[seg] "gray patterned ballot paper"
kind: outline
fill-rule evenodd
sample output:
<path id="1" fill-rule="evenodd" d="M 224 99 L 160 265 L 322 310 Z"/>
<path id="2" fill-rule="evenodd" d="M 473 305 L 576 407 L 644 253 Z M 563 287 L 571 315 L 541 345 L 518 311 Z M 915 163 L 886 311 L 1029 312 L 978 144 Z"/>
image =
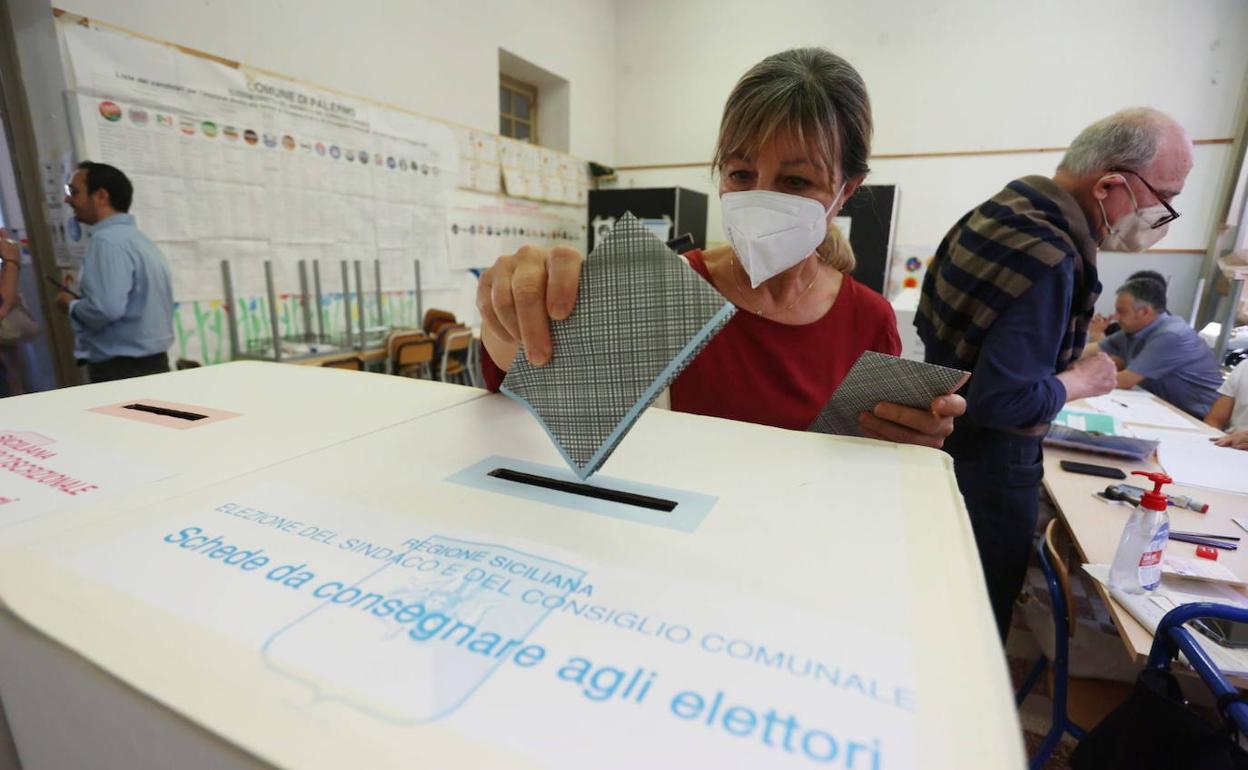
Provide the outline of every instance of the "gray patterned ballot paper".
<path id="1" fill-rule="evenodd" d="M 529 408 L 543 425 L 569 465 L 582 481 L 600 468 L 644 410 L 733 315 L 735 308 L 631 214 L 624 214 L 583 264 L 575 310 L 567 320 L 552 322 L 553 359 L 544 367 L 531 366 L 520 349 L 502 384 L 501 391 Z"/>
<path id="2" fill-rule="evenodd" d="M 969 373 L 959 370 L 883 354 L 873 351 L 864 351 L 810 427 L 810 431 L 840 435 L 861 436 L 857 415 L 864 411 L 871 411 L 879 402 L 889 402 L 926 410 L 935 398 L 955 391 L 970 377 Z"/>

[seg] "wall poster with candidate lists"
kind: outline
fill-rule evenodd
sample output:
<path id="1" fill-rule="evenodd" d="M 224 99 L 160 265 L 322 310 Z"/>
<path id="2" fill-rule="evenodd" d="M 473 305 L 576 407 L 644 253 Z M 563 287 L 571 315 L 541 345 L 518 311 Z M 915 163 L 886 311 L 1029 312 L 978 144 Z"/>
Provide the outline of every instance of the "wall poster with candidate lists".
<path id="1" fill-rule="evenodd" d="M 132 208 L 141 230 L 161 247 L 172 268 L 176 308 L 174 357 L 217 363 L 230 358 L 221 261 L 230 260 L 241 346 L 245 349 L 265 348 L 271 332 L 263 262 L 272 262 L 281 336 L 304 332 L 298 262 L 319 260 L 323 293 L 319 319 L 329 334 L 345 329 L 341 261 L 362 260 L 364 324 L 417 325 L 414 260 L 420 259 L 424 303 L 471 309 L 476 269 L 525 244 L 586 246 L 587 164 L 561 153 L 520 143 L 202 57 L 102 26 L 63 18 L 61 25 L 72 68 L 80 156 L 118 166 L 136 185 Z M 76 270 L 74 255 L 58 252 L 63 269 Z M 381 297 L 376 291 L 374 260 L 380 261 Z M 355 290 L 354 265 L 350 266 L 350 292 Z"/>

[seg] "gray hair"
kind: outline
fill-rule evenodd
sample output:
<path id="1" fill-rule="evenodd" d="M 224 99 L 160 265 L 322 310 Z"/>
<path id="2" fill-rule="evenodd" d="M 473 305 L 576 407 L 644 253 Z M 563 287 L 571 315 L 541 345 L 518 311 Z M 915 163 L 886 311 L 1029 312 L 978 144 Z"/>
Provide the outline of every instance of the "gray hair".
<path id="1" fill-rule="evenodd" d="M 1058 168 L 1080 176 L 1112 169 L 1123 169 L 1139 172 L 1149 165 L 1157 154 L 1163 134 L 1176 124 L 1172 118 L 1153 108 L 1137 107 L 1123 110 L 1097 121 L 1080 132 L 1066 152 Z"/>
<path id="2" fill-rule="evenodd" d="M 1149 306 L 1159 313 L 1166 311 L 1166 286 L 1163 282 L 1147 277 L 1137 277 L 1129 280 L 1117 289 L 1117 294 L 1126 294 L 1133 298 L 1136 307 L 1143 305 Z"/>
<path id="3" fill-rule="evenodd" d="M 786 133 L 811 150 L 813 160 L 821 161 L 831 184 L 839 169 L 843 181 L 867 174 L 873 123 L 869 99 L 862 76 L 845 59 L 823 48 L 796 48 L 768 56 L 745 73 L 734 87 L 725 105 L 712 165 L 718 173 L 733 157 L 753 155 L 776 135 Z M 847 241 L 830 230 L 828 238 L 818 251 L 821 260 L 841 270 L 852 271 L 855 259 Z"/>

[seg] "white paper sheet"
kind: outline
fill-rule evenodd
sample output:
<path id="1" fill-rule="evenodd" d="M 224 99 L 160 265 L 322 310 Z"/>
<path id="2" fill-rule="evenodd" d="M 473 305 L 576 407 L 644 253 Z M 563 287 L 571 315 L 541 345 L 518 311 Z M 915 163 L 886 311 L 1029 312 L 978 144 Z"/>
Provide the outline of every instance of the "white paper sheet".
<path id="1" fill-rule="evenodd" d="M 1248 451 L 1216 446 L 1205 436 L 1194 435 L 1190 437 L 1175 436 L 1162 442 L 1158 450 L 1160 463 L 1169 475 L 1178 483 L 1248 495 Z"/>
<path id="2" fill-rule="evenodd" d="M 1110 394 L 1084 399 L 1087 404 L 1098 411 L 1118 417 L 1123 422 L 1175 428 L 1191 428 L 1190 421 L 1167 407 L 1154 401 L 1151 394 L 1119 390 L 1114 390 Z"/>

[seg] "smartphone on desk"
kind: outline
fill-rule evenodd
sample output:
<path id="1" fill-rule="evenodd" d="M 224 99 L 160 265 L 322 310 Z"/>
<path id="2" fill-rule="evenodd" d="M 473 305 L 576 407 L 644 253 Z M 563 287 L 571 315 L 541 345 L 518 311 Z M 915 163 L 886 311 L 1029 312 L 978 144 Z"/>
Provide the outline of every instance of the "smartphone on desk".
<path id="1" fill-rule="evenodd" d="M 1061 460 L 1059 465 L 1064 471 L 1075 473 L 1098 476 L 1115 479 L 1126 479 L 1127 475 L 1120 469 L 1108 466 L 1099 465 L 1065 460 Z"/>

